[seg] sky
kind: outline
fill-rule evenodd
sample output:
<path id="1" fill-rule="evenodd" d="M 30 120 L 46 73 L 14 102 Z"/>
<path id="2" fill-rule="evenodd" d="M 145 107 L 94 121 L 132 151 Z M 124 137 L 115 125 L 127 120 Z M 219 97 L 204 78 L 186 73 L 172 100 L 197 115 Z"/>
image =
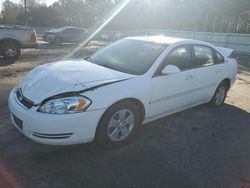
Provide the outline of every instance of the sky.
<path id="1" fill-rule="evenodd" d="M 39 2 L 44 3 L 48 4 L 46 5 L 51 5 L 52 4 L 56 1 L 58 0 L 39 0 Z M 9 0 L 14 3 L 20 3 L 24 1 L 21 0 Z M 2 8 L 1 6 L 3 1 L 4 2 L 6 0 L 0 0 L 0 12 Z"/>

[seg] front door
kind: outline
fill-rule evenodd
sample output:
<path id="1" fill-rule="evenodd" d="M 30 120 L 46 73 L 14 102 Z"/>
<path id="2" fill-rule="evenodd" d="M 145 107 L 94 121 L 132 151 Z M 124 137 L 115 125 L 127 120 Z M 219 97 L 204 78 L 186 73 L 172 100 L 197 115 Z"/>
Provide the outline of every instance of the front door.
<path id="1" fill-rule="evenodd" d="M 180 46 L 171 51 L 162 64 L 156 74 L 152 79 L 151 92 L 151 117 L 159 116 L 165 114 L 177 111 L 182 109 L 190 105 L 193 94 L 193 90 L 195 86 L 193 81 L 194 77 L 192 70 L 188 70 L 188 67 L 191 60 L 191 51 L 189 46 Z M 166 65 L 173 65 L 178 67 L 181 71 L 181 73 L 164 75 L 160 73 Z"/>

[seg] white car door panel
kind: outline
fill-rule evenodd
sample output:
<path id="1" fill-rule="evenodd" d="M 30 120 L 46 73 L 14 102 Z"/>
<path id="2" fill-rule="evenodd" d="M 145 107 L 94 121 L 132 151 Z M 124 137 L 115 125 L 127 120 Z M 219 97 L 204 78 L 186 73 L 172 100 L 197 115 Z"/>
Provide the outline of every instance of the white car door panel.
<path id="1" fill-rule="evenodd" d="M 185 71 L 178 74 L 168 75 L 156 77 L 152 79 L 152 91 L 151 112 L 151 117 L 152 117 L 166 113 L 169 113 L 185 107 L 189 106 L 192 98 L 194 88 L 194 84 L 192 76 L 192 71 Z"/>
<path id="2" fill-rule="evenodd" d="M 193 69 L 193 73 L 195 76 L 194 82 L 196 91 L 194 94 L 192 101 L 193 104 L 200 103 L 204 101 L 209 101 L 212 97 L 214 93 L 214 92 L 223 76 L 221 72 L 217 72 L 217 67 L 215 64 L 214 66 L 210 66 L 196 69 Z"/>

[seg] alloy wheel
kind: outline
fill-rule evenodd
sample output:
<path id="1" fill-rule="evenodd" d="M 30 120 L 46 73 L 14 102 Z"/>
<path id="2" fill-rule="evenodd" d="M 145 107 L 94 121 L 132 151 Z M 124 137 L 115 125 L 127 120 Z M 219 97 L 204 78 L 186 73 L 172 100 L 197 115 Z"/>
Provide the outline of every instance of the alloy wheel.
<path id="1" fill-rule="evenodd" d="M 133 129 L 135 122 L 135 117 L 133 113 L 128 109 L 122 109 L 118 111 L 117 111 L 111 118 L 108 124 L 108 130 L 107 128 L 108 136 L 112 141 L 116 141 L 117 142 L 123 140 L 129 136 Z"/>

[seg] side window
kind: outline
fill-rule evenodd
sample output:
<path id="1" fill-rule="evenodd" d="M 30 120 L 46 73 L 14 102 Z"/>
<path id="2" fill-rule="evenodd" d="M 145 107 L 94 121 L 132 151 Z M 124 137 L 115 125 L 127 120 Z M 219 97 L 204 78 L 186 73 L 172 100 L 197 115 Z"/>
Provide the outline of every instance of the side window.
<path id="1" fill-rule="evenodd" d="M 195 45 L 194 47 L 193 45 L 194 55 L 194 59 L 192 63 L 192 67 L 202 67 L 212 65 L 215 63 L 213 55 L 213 50 L 209 47 L 205 46 L 201 46 Z"/>
<path id="2" fill-rule="evenodd" d="M 215 51 L 216 64 L 224 63 L 225 62 L 224 58 L 219 52 Z"/>
<path id="3" fill-rule="evenodd" d="M 71 33 L 77 34 L 81 34 L 83 32 L 80 30 L 76 29 L 71 31 L 73 32 Z"/>
<path id="4" fill-rule="evenodd" d="M 72 29 L 68 28 L 69 29 L 65 29 L 63 32 L 63 33 L 68 34 L 72 32 Z"/>
<path id="5" fill-rule="evenodd" d="M 189 46 L 183 46 L 175 49 L 171 52 L 170 53 L 165 60 L 164 65 L 173 65 L 177 66 L 180 70 L 184 70 L 188 68 L 189 63 L 191 59 L 191 54 Z"/>

